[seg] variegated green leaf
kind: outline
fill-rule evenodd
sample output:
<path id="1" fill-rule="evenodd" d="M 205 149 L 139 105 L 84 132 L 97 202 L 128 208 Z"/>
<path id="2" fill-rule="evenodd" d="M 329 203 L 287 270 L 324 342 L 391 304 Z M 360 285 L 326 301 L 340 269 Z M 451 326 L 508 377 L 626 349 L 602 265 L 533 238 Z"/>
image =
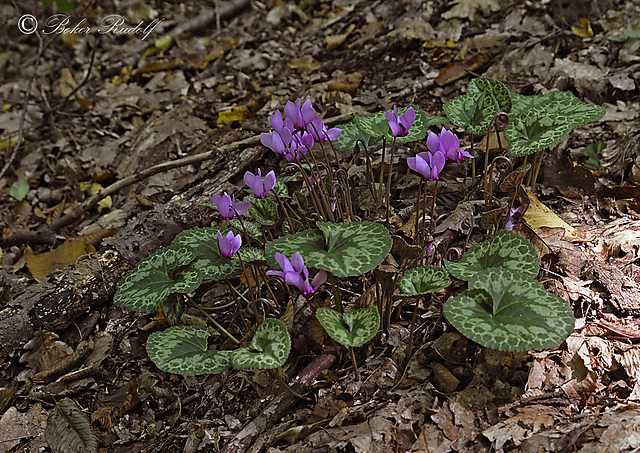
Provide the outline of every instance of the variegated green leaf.
<path id="1" fill-rule="evenodd" d="M 511 113 L 512 119 L 518 116 L 535 110 L 540 111 L 546 114 L 559 115 L 566 117 L 572 129 L 578 128 L 592 121 L 600 119 L 606 112 L 603 107 L 582 102 L 574 95 L 570 92 L 565 91 L 561 92 L 553 92 L 546 95 L 523 96 L 515 93 L 511 93 L 513 105 Z"/>
<path id="2" fill-rule="evenodd" d="M 266 261 L 266 257 L 264 251 L 260 249 L 252 247 L 241 247 L 238 252 L 245 264 L 258 261 Z"/>
<path id="3" fill-rule="evenodd" d="M 455 125 L 461 127 L 466 127 L 467 131 L 471 133 L 477 134 L 485 132 L 488 128 L 492 119 L 499 112 L 498 102 L 493 95 L 486 91 L 469 93 L 457 97 L 444 104 L 443 108 L 450 122 Z"/>
<path id="4" fill-rule="evenodd" d="M 181 317 L 185 310 L 185 304 L 183 296 L 179 294 L 169 294 L 164 300 L 162 300 L 159 307 L 164 317 L 168 322 L 171 326 L 175 326 L 180 323 Z"/>
<path id="5" fill-rule="evenodd" d="M 422 295 L 438 291 L 445 288 L 450 285 L 451 281 L 446 270 L 440 267 L 434 266 L 423 266 L 411 270 L 402 275 L 398 281 L 398 286 L 400 290 L 400 295 L 407 296 L 413 296 Z"/>
<path id="6" fill-rule="evenodd" d="M 548 113 L 541 108 L 530 111 L 511 118 L 511 120 L 504 132 L 504 136 L 509 142 L 507 150 L 509 154 L 515 157 L 520 157 L 537 152 L 561 141 L 573 128 L 567 116 L 553 113 Z"/>
<path id="7" fill-rule="evenodd" d="M 279 218 L 277 202 L 269 198 L 260 199 L 252 197 L 248 197 L 244 199 L 251 202 L 250 211 L 256 221 L 262 225 L 269 226 L 275 225 Z"/>
<path id="8" fill-rule="evenodd" d="M 284 364 L 288 358 L 291 346 L 290 336 L 286 326 L 282 321 L 272 318 L 267 318 L 258 328 L 248 348 L 241 348 L 233 351 L 232 362 L 234 368 L 238 370 L 263 369 L 271 369 L 276 368 Z"/>
<path id="9" fill-rule="evenodd" d="M 371 307 L 355 310 L 342 314 L 332 309 L 321 307 L 316 310 L 316 317 L 327 333 L 332 338 L 336 341 L 346 346 L 357 347 L 361 346 L 369 341 L 374 337 L 378 330 L 380 325 L 380 316 L 377 307 Z"/>
<path id="10" fill-rule="evenodd" d="M 359 152 L 374 152 L 382 148 L 383 142 L 382 137 L 378 136 L 372 136 L 361 130 L 356 124 L 354 120 L 353 120 L 348 123 L 338 126 L 342 131 L 339 137 L 332 143 L 338 151 L 353 153 L 356 147 L 359 149 Z"/>
<path id="11" fill-rule="evenodd" d="M 295 252 L 300 252 L 307 267 L 314 267 L 325 270 L 339 277 L 357 276 L 370 271 L 383 261 L 389 252 L 393 241 L 388 231 L 383 225 L 372 222 L 357 222 L 349 224 L 335 224 L 327 222 L 317 222 L 318 230 L 307 230 L 292 235 L 288 235 L 267 243 L 265 249 L 269 265 L 274 269 L 280 268 L 274 258 L 277 251 L 290 258 Z"/>
<path id="12" fill-rule="evenodd" d="M 177 273 L 177 269 L 188 265 L 196 258 L 196 253 L 188 248 L 162 248 L 150 256 L 140 261 L 133 270 L 122 279 L 114 296 L 114 302 L 117 306 L 126 307 L 144 313 L 152 313 L 156 311 L 162 301 L 169 295 L 175 293 L 187 293 L 197 289 L 202 280 L 202 274 L 196 269 L 187 268 Z"/>
<path id="13" fill-rule="evenodd" d="M 474 78 L 469 84 L 467 91 L 467 93 L 473 93 L 488 92 L 497 100 L 499 111 L 509 113 L 512 107 L 512 102 L 509 90 L 507 88 L 503 83 L 491 78 L 481 78 Z"/>
<path id="14" fill-rule="evenodd" d="M 257 239 L 258 240 L 262 239 L 263 235 L 259 228 L 252 222 L 246 220 L 246 219 L 241 222 L 239 218 L 235 218 L 228 221 L 231 226 L 237 231 L 242 232 L 243 230 L 242 224 L 246 230 L 248 235 L 253 239 Z"/>
<path id="15" fill-rule="evenodd" d="M 212 374 L 221 373 L 230 367 L 232 351 L 224 351 L 208 350 L 208 338 L 210 334 L 209 329 L 191 326 L 175 326 L 162 331 L 152 333 L 148 338 L 146 347 L 149 356 L 159 369 L 167 372 L 189 376 L 203 374 Z"/>
<path id="16" fill-rule="evenodd" d="M 444 312 L 447 319 L 457 330 L 470 339 L 486 347 L 506 351 L 523 351 L 556 347 L 571 334 L 574 324 L 574 316 L 567 302 L 546 291 L 540 283 L 534 280 L 523 279 L 518 271 L 501 268 L 495 268 L 484 271 L 475 277 L 469 284 L 470 289 L 449 300 L 445 305 Z"/>
<path id="17" fill-rule="evenodd" d="M 230 258 L 224 257 L 220 254 L 219 241 L 217 234 L 218 230 L 224 237 L 232 230 L 224 227 L 207 227 L 183 231 L 175 237 L 171 244 L 171 248 L 187 248 L 196 254 L 196 258 L 189 268 L 194 269 L 200 272 L 204 280 L 215 280 L 235 277 L 241 273 L 241 266 L 237 258 Z"/>
<path id="18" fill-rule="evenodd" d="M 539 270 L 539 264 L 536 252 L 532 244 L 526 239 L 514 232 L 506 230 L 499 230 L 494 237 L 471 247 L 458 262 L 445 261 L 445 268 L 455 277 L 462 280 L 471 280 L 476 274 L 489 268 L 500 267 L 518 271 L 523 278 L 534 278 Z"/>

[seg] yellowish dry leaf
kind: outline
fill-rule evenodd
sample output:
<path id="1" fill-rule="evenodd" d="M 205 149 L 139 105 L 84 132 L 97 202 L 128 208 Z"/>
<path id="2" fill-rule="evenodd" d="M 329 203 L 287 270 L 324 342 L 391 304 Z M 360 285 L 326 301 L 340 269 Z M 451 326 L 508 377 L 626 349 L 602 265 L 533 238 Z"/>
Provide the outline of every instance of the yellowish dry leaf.
<path id="1" fill-rule="evenodd" d="M 240 106 L 230 110 L 219 112 L 217 124 L 219 124 L 236 121 L 240 121 L 246 119 L 249 115 L 249 110 L 247 106 Z"/>
<path id="2" fill-rule="evenodd" d="M 538 230 L 542 228 L 562 228 L 565 233 L 563 238 L 567 240 L 578 241 L 587 241 L 585 233 L 568 224 L 559 217 L 549 208 L 541 202 L 538 199 L 530 188 L 522 186 L 530 201 L 529 206 L 526 211 L 523 218 L 533 230 Z"/>
<path id="3" fill-rule="evenodd" d="M 587 18 L 579 18 L 579 23 L 571 27 L 572 32 L 576 35 L 580 37 L 585 38 L 592 37 L 594 34 L 590 22 Z"/>

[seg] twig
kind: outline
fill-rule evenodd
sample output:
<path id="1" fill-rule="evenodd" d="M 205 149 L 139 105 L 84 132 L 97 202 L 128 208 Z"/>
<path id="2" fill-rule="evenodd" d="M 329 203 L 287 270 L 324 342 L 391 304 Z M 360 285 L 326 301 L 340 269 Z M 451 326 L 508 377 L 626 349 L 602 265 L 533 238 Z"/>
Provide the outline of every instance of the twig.
<path id="1" fill-rule="evenodd" d="M 39 47 L 37 56 L 32 75 L 27 85 L 23 107 L 19 122 L 18 132 L 18 136 L 11 155 L 0 172 L 0 180 L 2 178 L 15 159 L 18 150 L 22 142 L 24 127 L 24 123 L 27 111 L 28 103 L 30 96 L 32 84 L 38 69 L 43 51 L 43 43 L 42 38 L 39 33 L 36 33 L 38 40 Z"/>

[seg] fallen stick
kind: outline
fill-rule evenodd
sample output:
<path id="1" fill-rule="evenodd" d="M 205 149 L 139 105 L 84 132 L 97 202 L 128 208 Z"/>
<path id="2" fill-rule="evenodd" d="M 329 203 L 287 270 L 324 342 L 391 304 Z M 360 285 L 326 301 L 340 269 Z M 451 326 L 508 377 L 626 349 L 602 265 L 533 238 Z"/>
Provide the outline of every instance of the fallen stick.
<path id="1" fill-rule="evenodd" d="M 299 400 L 293 396 L 286 390 L 282 390 L 262 413 L 243 428 L 221 451 L 221 453 L 243 453 L 251 446 L 261 433 L 265 431 L 284 417 Z M 304 394 L 313 383 L 319 374 L 330 367 L 336 359 L 335 355 L 331 353 L 322 353 L 303 369 L 295 379 L 292 387 L 296 392 Z"/>

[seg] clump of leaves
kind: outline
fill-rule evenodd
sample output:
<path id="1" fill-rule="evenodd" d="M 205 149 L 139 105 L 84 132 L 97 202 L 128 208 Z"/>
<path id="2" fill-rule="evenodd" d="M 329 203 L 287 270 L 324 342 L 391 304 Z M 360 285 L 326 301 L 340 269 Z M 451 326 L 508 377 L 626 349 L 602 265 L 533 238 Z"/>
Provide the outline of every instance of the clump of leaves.
<path id="1" fill-rule="evenodd" d="M 568 337 L 574 327 L 574 316 L 566 301 L 551 294 L 535 279 L 539 268 L 537 260 L 533 246 L 514 232 L 503 230 L 491 239 L 472 247 L 458 263 L 447 262 L 446 267 L 454 276 L 469 281 L 469 289 L 445 303 L 444 313 L 448 321 L 466 337 L 486 347 L 504 351 L 521 351 L 554 348 Z"/>
<path id="2" fill-rule="evenodd" d="M 238 370 L 261 369 L 272 369 L 283 365 L 287 360 L 291 346 L 291 340 L 285 324 L 279 320 L 268 317 L 257 329 L 249 347 L 232 350 L 209 350 L 207 341 L 210 335 L 209 329 L 191 326 L 173 326 L 163 331 L 155 332 L 148 337 L 147 344 L 147 351 L 150 358 L 156 365 L 160 369 L 167 372 L 184 375 L 215 374 L 223 372 L 232 366 Z"/>

